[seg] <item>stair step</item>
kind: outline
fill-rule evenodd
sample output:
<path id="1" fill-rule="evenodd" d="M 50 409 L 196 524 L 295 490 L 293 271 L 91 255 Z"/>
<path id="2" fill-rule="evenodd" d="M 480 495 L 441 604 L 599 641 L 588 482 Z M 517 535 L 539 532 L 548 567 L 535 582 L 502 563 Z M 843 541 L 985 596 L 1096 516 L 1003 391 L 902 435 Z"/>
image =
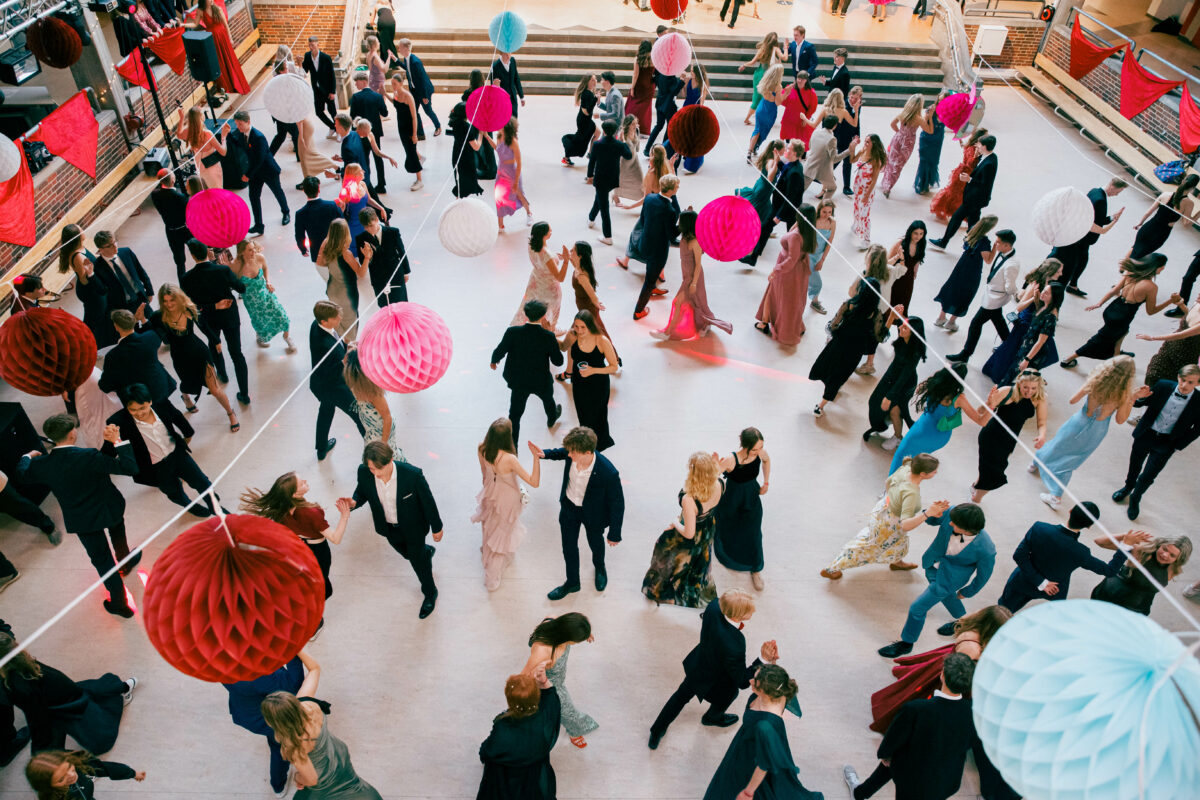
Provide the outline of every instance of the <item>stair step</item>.
<path id="1" fill-rule="evenodd" d="M 597 53 L 589 55 L 586 59 L 578 59 L 578 53 L 571 48 L 565 48 L 561 51 L 542 52 L 537 49 L 529 53 L 522 51 L 517 58 L 518 65 L 523 73 L 530 65 L 551 64 L 562 71 L 564 57 L 570 56 L 580 65 L 579 75 L 586 71 L 583 67 L 595 70 L 632 71 L 632 57 L 627 54 Z M 941 74 L 942 68 L 939 59 L 913 58 L 902 55 L 886 55 L 856 60 L 851 69 L 854 76 L 874 70 L 919 69 Z M 458 65 L 469 62 L 484 66 L 491 63 L 493 51 L 489 48 L 466 46 L 452 50 L 425 49 L 420 52 L 421 62 L 427 66 L 451 63 Z M 735 70 L 746 61 L 731 58 L 727 59 L 701 53 L 697 56 L 699 60 L 709 70 Z M 827 72 L 828 64 L 821 68 Z"/>
<path id="2" fill-rule="evenodd" d="M 433 58 L 454 54 L 464 57 L 471 56 L 490 61 L 495 53 L 494 45 L 486 41 L 439 42 L 422 46 L 422 42 L 416 42 L 417 51 L 424 63 Z M 917 63 L 940 67 L 941 60 L 937 54 L 915 53 L 899 50 L 874 53 L 862 53 L 855 51 L 850 58 L 855 68 L 868 64 Z M 579 43 L 560 43 L 528 42 L 516 56 L 521 63 L 536 57 L 556 56 L 579 57 Z M 751 59 L 754 52 L 722 47 L 696 47 L 694 53 L 703 62 L 726 60 L 741 63 Z M 591 57 L 602 57 L 615 58 L 630 62 L 635 51 L 632 46 L 627 50 L 622 47 L 599 52 L 592 51 Z M 827 65 L 832 62 L 831 52 L 822 54 Z"/>

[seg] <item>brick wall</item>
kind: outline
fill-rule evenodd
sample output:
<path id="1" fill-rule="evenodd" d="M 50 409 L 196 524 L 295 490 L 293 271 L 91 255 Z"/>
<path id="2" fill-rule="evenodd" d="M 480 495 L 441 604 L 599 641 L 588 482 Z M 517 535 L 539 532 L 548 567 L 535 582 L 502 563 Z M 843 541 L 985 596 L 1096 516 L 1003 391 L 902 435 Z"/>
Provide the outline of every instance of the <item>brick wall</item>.
<path id="1" fill-rule="evenodd" d="M 1145 111 L 1133 118 L 1132 122 L 1137 125 L 1145 132 L 1175 152 L 1180 152 L 1178 99 L 1169 94 L 1157 101 Z M 1101 97 L 1105 102 L 1119 113 L 1120 101 L 1120 61 L 1113 57 L 1079 80 L 1084 86 Z M 1054 28 L 1047 40 L 1044 55 L 1065 71 L 1069 68 L 1069 31 L 1065 28 Z"/>
<path id="2" fill-rule="evenodd" d="M 1004 20 L 1003 24 L 1008 28 L 1008 34 L 1000 56 L 986 56 L 987 65 L 998 68 L 1014 68 L 1020 66 L 1029 66 L 1033 64 L 1045 27 L 1045 23 L 1035 22 L 1028 24 L 1015 24 L 1019 21 Z M 973 45 L 979 26 L 968 22 L 965 26 L 968 41 Z"/>
<path id="3" fill-rule="evenodd" d="M 346 13 L 345 2 L 334 4 L 326 2 L 297 2 L 291 3 L 255 2 L 255 14 L 263 41 L 271 45 L 288 44 L 299 62 L 307 48 L 308 36 L 318 35 L 321 49 L 336 58 L 340 47 L 343 26 Z"/>

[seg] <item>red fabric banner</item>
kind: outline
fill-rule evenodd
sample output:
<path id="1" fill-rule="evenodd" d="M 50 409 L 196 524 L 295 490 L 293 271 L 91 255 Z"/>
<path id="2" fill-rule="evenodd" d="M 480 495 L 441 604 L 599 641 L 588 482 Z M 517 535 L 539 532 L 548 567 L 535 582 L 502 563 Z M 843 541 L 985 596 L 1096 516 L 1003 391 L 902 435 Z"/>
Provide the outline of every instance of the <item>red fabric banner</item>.
<path id="1" fill-rule="evenodd" d="M 1131 48 L 1126 50 L 1122 64 L 1121 78 L 1120 109 L 1123 116 L 1130 119 L 1145 110 L 1167 92 L 1182 85 L 1183 81 L 1171 81 L 1156 76 L 1148 72 L 1134 57 Z"/>
<path id="2" fill-rule="evenodd" d="M 115 71 L 131 83 L 138 85 L 147 90 L 150 88 L 150 82 L 153 78 L 140 56 L 138 50 L 135 50 L 115 66 Z"/>
<path id="3" fill-rule="evenodd" d="M 1183 95 L 1180 106 L 1180 139 L 1184 153 L 1190 153 L 1200 147 L 1200 110 L 1196 106 L 1190 93 L 1188 85 L 1185 83 L 1183 87 Z"/>
<path id="4" fill-rule="evenodd" d="M 174 26 L 164 30 L 159 34 L 147 40 L 145 44 L 154 54 L 170 67 L 175 74 L 182 75 L 186 67 L 186 55 L 182 40 L 183 28 L 178 26 Z"/>
<path id="5" fill-rule="evenodd" d="M 1071 34 L 1069 74 L 1077 80 L 1089 73 L 1110 56 L 1124 48 L 1125 44 L 1109 47 L 1099 47 L 1093 44 L 1083 35 L 1080 25 L 1079 16 L 1076 16 Z"/>
<path id="6" fill-rule="evenodd" d="M 34 133 L 26 136 L 27 140 L 44 142 L 49 151 L 82 170 L 95 180 L 96 172 L 99 127 L 91 106 L 84 92 L 80 91 L 65 103 L 61 105 L 41 121 Z"/>
<path id="7" fill-rule="evenodd" d="M 6 242 L 26 247 L 32 247 L 36 242 L 33 181 L 20 140 L 15 143 L 20 152 L 21 164 L 16 175 L 4 183 L 0 184 L 0 208 L 4 208 L 4 213 L 0 215 L 0 241 Z"/>

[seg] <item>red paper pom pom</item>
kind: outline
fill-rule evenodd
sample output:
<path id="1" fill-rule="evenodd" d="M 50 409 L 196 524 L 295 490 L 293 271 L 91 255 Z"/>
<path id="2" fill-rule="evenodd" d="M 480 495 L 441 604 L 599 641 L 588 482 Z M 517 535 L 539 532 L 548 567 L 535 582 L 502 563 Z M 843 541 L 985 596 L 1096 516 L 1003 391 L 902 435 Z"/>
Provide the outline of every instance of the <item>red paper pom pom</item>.
<path id="1" fill-rule="evenodd" d="M 46 17 L 32 24 L 27 30 L 26 47 L 43 63 L 53 68 L 62 69 L 68 68 L 78 61 L 82 52 L 82 43 L 78 33 L 69 23 L 55 17 Z"/>
<path id="2" fill-rule="evenodd" d="M 61 309 L 36 307 L 12 316 L 0 327 L 0 376 L 13 387 L 32 395 L 48 397 L 76 389 L 90 376 L 97 359 L 97 346 L 93 334 L 81 320 Z"/>
<path id="3" fill-rule="evenodd" d="M 489 132 L 501 131 L 513 116 L 511 96 L 504 90 L 497 86 L 486 85 L 478 88 L 471 93 L 465 103 L 465 113 L 468 122 L 479 130 Z"/>
<path id="4" fill-rule="evenodd" d="M 654 14 L 662 19 L 670 21 L 681 17 L 688 4 L 689 0 L 651 0 L 651 8 Z"/>
<path id="5" fill-rule="evenodd" d="M 680 109 L 672 118 L 668 126 L 668 139 L 674 149 L 684 157 L 694 158 L 704 156 L 715 147 L 720 135 L 720 127 L 714 111 L 705 106 L 697 104 Z"/>
<path id="6" fill-rule="evenodd" d="M 274 521 L 250 515 L 227 515 L 223 521 L 215 516 L 191 527 L 168 546 L 156 561 L 144 593 L 144 623 L 148 637 L 163 658 L 178 670 L 201 680 L 224 683 L 252 680 L 275 671 L 299 653 L 317 629 L 324 610 L 324 580 L 315 556 L 294 533 Z"/>
<path id="7" fill-rule="evenodd" d="M 186 206 L 186 225 L 196 239 L 209 247 L 232 248 L 245 239 L 252 222 L 250 209 L 239 195 L 223 189 L 215 188 L 202 191 L 191 197 Z"/>
<path id="8" fill-rule="evenodd" d="M 760 235 L 761 224 L 753 205 L 744 198 L 731 195 L 717 198 L 705 205 L 698 214 L 696 228 L 697 239 L 704 253 L 718 261 L 735 261 L 749 254 L 753 249 Z"/>
<path id="9" fill-rule="evenodd" d="M 371 316 L 359 336 L 358 349 L 362 369 L 370 379 L 386 390 L 404 393 L 412 393 L 425 389 L 437 382 L 447 371 L 453 352 L 452 337 L 446 324 L 438 314 L 425 306 L 410 302 L 388 304 Z"/>

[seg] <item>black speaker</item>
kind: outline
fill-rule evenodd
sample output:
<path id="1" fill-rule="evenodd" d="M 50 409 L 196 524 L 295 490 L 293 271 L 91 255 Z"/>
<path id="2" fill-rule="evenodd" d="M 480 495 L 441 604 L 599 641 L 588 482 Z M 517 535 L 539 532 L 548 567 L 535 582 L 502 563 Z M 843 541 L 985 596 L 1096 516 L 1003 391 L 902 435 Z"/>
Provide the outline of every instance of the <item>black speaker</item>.
<path id="1" fill-rule="evenodd" d="M 151 177 L 156 177 L 160 169 L 170 168 L 170 161 L 168 152 L 165 147 L 158 147 L 150 150 L 142 161 L 142 167 L 145 175 Z"/>
<path id="2" fill-rule="evenodd" d="M 189 69 L 193 78 L 198 81 L 205 82 L 212 82 L 218 80 L 221 74 L 214 37 L 211 33 L 204 31 L 188 31 L 182 35 Z"/>

